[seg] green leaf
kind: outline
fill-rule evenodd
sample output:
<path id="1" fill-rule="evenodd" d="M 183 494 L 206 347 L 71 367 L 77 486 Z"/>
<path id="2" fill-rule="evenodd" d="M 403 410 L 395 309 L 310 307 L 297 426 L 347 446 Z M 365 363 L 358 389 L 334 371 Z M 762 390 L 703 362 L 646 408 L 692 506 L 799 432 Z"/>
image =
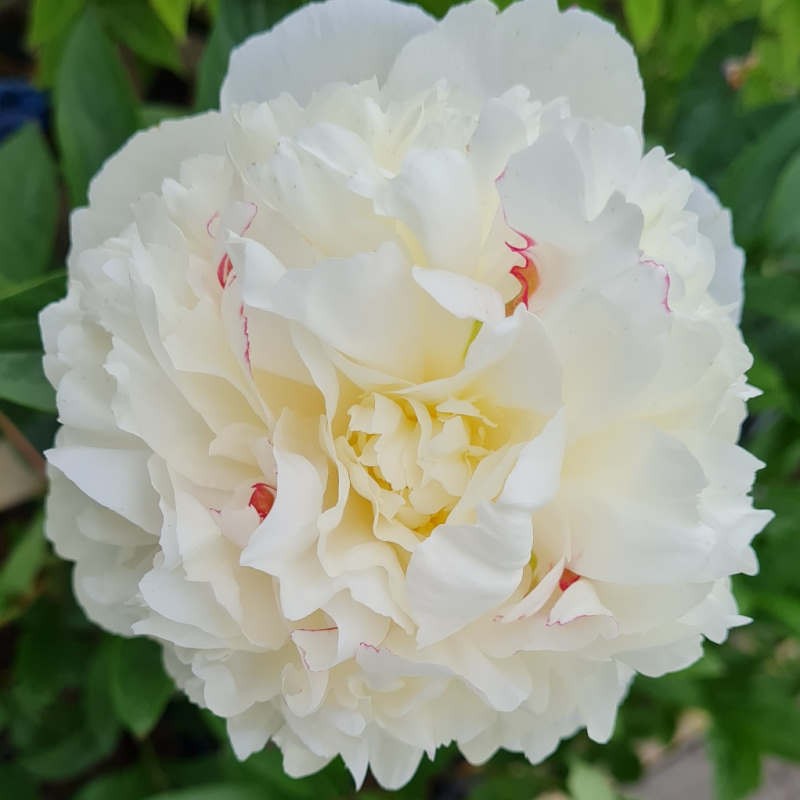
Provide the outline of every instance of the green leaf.
<path id="1" fill-rule="evenodd" d="M 0 352 L 0 398 L 29 408 L 51 412 L 56 411 L 54 391 L 43 374 L 41 353 L 36 352 Z"/>
<path id="2" fill-rule="evenodd" d="M 0 146 L 0 289 L 31 278 L 43 272 L 50 262 L 57 219 L 58 198 L 55 168 L 48 149 L 36 126 L 27 125 Z"/>
<path id="3" fill-rule="evenodd" d="M 276 747 L 269 747 L 249 757 L 241 766 L 248 776 L 252 776 L 253 782 L 267 789 L 275 796 L 291 800 L 334 800 L 342 796 L 344 790 L 338 785 L 343 777 L 346 785 L 350 780 L 344 776 L 340 763 L 335 762 L 322 771 L 302 780 L 293 779 L 285 773 L 282 764 L 282 755 Z"/>
<path id="4" fill-rule="evenodd" d="M 745 21 L 725 30 L 712 40 L 700 54 L 680 88 L 674 126 L 668 143 L 679 163 L 713 184 L 719 171 L 728 167 L 731 161 L 746 143 L 762 131 L 756 120 L 750 121 L 741 117 L 737 92 L 725 81 L 723 66 L 726 59 L 746 54 L 750 49 L 757 27 L 755 21 Z M 690 11 L 689 20 L 695 19 Z"/>
<path id="5" fill-rule="evenodd" d="M 717 800 L 740 800 L 759 787 L 761 780 L 761 760 L 760 753 L 746 733 L 737 726 L 731 726 L 724 720 L 716 720 L 708 734 L 707 741 L 709 753 L 713 765 Z"/>
<path id="6" fill-rule="evenodd" d="M 3 791 L 3 797 L 9 798 L 9 800 L 35 800 L 38 796 L 34 780 L 19 765 L 12 763 L 0 763 L 0 785 Z"/>
<path id="7" fill-rule="evenodd" d="M 75 777 L 107 756 L 116 748 L 118 724 L 110 710 L 107 681 L 102 674 L 105 649 L 92 647 L 97 638 L 95 631 L 87 631 L 85 619 L 68 597 L 60 596 L 56 601 L 43 596 L 20 621 L 22 632 L 15 654 L 11 694 L 12 705 L 11 740 L 18 753 L 17 760 L 27 771 L 44 780 L 63 780 Z M 52 593 L 56 588 L 51 574 L 49 587 Z"/>
<path id="8" fill-rule="evenodd" d="M 64 34 L 75 17 L 85 3 L 85 0 L 34 0 L 30 18 L 27 38 L 30 46 L 35 47 L 48 42 Z"/>
<path id="9" fill-rule="evenodd" d="M 102 776 L 93 780 L 85 786 L 74 796 L 73 800 L 140 800 L 152 792 L 152 784 L 143 768 L 138 766 L 134 768 Z"/>
<path id="10" fill-rule="evenodd" d="M 800 712 L 795 703 L 796 683 L 779 675 L 755 672 L 752 660 L 741 660 L 734 664 L 724 679 L 709 682 L 706 688 L 707 705 L 713 716 L 713 724 L 709 736 L 710 750 L 715 767 L 720 800 L 736 800 L 745 796 L 760 784 L 760 754 L 769 753 L 788 759 L 800 760 Z"/>
<path id="11" fill-rule="evenodd" d="M 20 762 L 23 767 L 44 780 L 55 781 L 67 780 L 75 777 L 93 765 L 105 758 L 115 749 L 116 739 L 98 740 L 82 724 L 82 719 L 73 717 L 68 721 L 72 724 L 62 726 L 60 739 L 37 748 L 21 757 Z"/>
<path id="12" fill-rule="evenodd" d="M 31 716 L 38 725 L 46 720 L 42 709 L 53 701 L 63 688 L 77 686 L 85 676 L 89 654 L 85 651 L 85 642 L 77 636 L 64 617 L 64 608 L 56 602 L 39 599 L 20 621 L 21 632 L 14 654 L 12 697 L 16 705 L 15 718 Z M 52 653 L 58 653 L 59 670 L 52 669 Z"/>
<path id="13" fill-rule="evenodd" d="M 416 4 L 435 17 L 440 18 L 444 16 L 453 4 L 452 0 L 417 0 Z M 509 5 L 509 0 L 495 0 L 495 4 L 501 9 Z"/>
<path id="14" fill-rule="evenodd" d="M 793 597 L 789 595 L 769 593 L 762 591 L 751 591 L 746 585 L 743 592 L 736 592 L 739 599 L 745 599 L 749 608 L 757 612 L 766 612 L 785 625 L 793 636 L 800 638 L 800 597 Z"/>
<path id="15" fill-rule="evenodd" d="M 9 601 L 31 591 L 34 580 L 37 576 L 47 554 L 47 549 L 43 532 L 43 516 L 39 513 L 33 521 L 23 532 L 13 548 L 0 566 L 0 608 Z"/>
<path id="16" fill-rule="evenodd" d="M 172 35 L 176 39 L 181 40 L 186 37 L 188 18 L 192 0 L 148 0 L 151 6 L 160 19 L 162 23 Z"/>
<path id="17" fill-rule="evenodd" d="M 570 769 L 567 780 L 567 787 L 574 800 L 618 800 L 618 796 L 612 787 L 610 781 L 603 772 L 582 762 L 575 762 Z"/>
<path id="18" fill-rule="evenodd" d="M 154 126 L 165 120 L 178 118 L 185 115 L 186 109 L 182 107 L 165 104 L 146 104 L 140 107 L 140 115 L 142 127 L 144 129 Z"/>
<path id="19" fill-rule="evenodd" d="M 626 20 L 635 44 L 642 49 L 646 49 L 662 21 L 664 9 L 663 0 L 624 0 L 623 5 Z"/>
<path id="20" fill-rule="evenodd" d="M 741 153 L 729 168 L 720 187 L 720 193 L 723 200 L 732 209 L 737 239 L 745 246 L 750 246 L 758 240 L 766 210 L 774 188 L 790 160 L 794 158 L 800 148 L 800 108 L 796 107 L 783 115 L 776 124 L 766 129 L 763 135 Z"/>
<path id="21" fill-rule="evenodd" d="M 224 76 L 227 70 L 230 51 L 251 34 L 267 30 L 287 14 L 303 4 L 298 0 L 230 0 L 222 3 L 216 21 L 199 66 L 196 90 L 195 109 L 199 111 L 218 107 L 220 90 Z"/>
<path id="22" fill-rule="evenodd" d="M 218 17 L 217 21 L 208 39 L 201 59 L 198 68 L 195 92 L 195 111 L 202 111 L 219 108 L 219 95 L 223 79 L 226 71 L 230 51 L 235 43 L 230 40 L 223 29 Z"/>
<path id="23" fill-rule="evenodd" d="M 72 30 L 65 49 L 55 88 L 55 125 L 66 180 L 73 205 L 84 203 L 89 182 L 105 160 L 121 146 L 138 127 L 138 118 L 135 98 L 129 81 L 113 47 L 101 29 L 93 11 L 87 10 L 76 23 Z"/>
<path id="24" fill-rule="evenodd" d="M 0 319 L 0 350 L 38 350 L 41 346 L 41 338 L 38 325 L 35 319 L 22 320 L 14 319 Z"/>
<path id="25" fill-rule="evenodd" d="M 792 158 L 779 177 L 765 214 L 763 230 L 765 242 L 772 250 L 779 251 L 795 250 L 800 253 L 800 215 L 797 211 L 800 207 L 800 152 Z"/>
<path id="26" fill-rule="evenodd" d="M 537 797 L 540 791 L 544 788 L 537 779 L 535 770 L 515 763 L 513 769 L 506 769 L 480 782 L 470 794 L 470 800 L 504 800 L 514 798 L 530 798 Z"/>
<path id="27" fill-rule="evenodd" d="M 765 276 L 752 272 L 746 275 L 746 297 L 744 325 L 748 341 L 759 358 L 765 359 L 779 371 L 784 385 L 796 402 L 800 395 L 800 372 L 797 368 L 797 354 L 800 350 L 800 277 L 791 273 Z"/>
<path id="28" fill-rule="evenodd" d="M 233 783 L 222 783 L 167 792 L 149 796 L 146 800 L 268 800 L 269 796 L 264 792 L 263 788 L 256 785 Z"/>
<path id="29" fill-rule="evenodd" d="M 110 675 L 111 697 L 115 713 L 120 721 L 139 738 L 145 737 L 158 721 L 174 689 L 172 682 L 164 671 L 160 647 L 154 642 L 141 638 L 124 639 L 116 638 L 112 652 Z"/>
<path id="30" fill-rule="evenodd" d="M 35 317 L 44 306 L 64 296 L 66 271 L 59 270 L 4 289 L 0 288 L 0 317 L 4 319 Z"/>
<path id="31" fill-rule="evenodd" d="M 115 39 L 132 50 L 147 62 L 178 72 L 182 67 L 176 41 L 151 6 L 141 0 L 95 0 L 98 12 L 105 26 Z"/>

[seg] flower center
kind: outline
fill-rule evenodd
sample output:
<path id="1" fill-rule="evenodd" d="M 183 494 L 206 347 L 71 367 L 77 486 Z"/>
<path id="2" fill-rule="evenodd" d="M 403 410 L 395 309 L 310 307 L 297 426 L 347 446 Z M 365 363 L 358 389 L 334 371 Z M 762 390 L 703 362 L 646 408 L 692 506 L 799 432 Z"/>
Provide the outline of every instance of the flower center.
<path id="1" fill-rule="evenodd" d="M 477 464 L 489 450 L 487 439 L 495 425 L 471 401 L 450 399 L 434 405 L 402 397 L 371 393 L 364 396 L 348 410 L 347 433 L 336 442 L 339 456 L 348 467 L 353 489 L 372 503 L 376 514 L 399 523 L 420 535 L 427 536 L 437 525 L 442 523 L 464 492 Z"/>

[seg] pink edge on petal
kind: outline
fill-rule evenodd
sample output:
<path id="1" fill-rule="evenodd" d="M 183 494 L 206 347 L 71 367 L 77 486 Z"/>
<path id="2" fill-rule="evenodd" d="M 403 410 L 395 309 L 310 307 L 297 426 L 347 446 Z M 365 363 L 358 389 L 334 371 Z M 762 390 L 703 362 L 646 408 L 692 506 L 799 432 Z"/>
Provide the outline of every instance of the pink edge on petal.
<path id="1" fill-rule="evenodd" d="M 376 654 L 380 653 L 380 649 L 373 645 L 363 641 L 359 643 L 359 647 L 370 650 Z"/>
<path id="2" fill-rule="evenodd" d="M 296 628 L 293 630 L 298 631 L 312 633 L 329 632 L 338 630 L 338 626 L 329 626 L 331 627 L 319 628 Z"/>
<path id="3" fill-rule="evenodd" d="M 264 520 L 270 512 L 275 502 L 276 489 L 262 482 L 259 482 L 252 485 L 253 490 L 249 500 L 248 505 L 255 510 L 259 517 L 260 521 Z"/>
<path id="4" fill-rule="evenodd" d="M 244 309 L 244 304 L 240 304 L 239 311 L 239 315 L 242 322 L 242 331 L 245 344 L 243 354 L 245 362 L 247 363 L 248 369 L 252 371 L 250 346 L 249 327 L 248 317 L 247 316 Z"/>
<path id="5" fill-rule="evenodd" d="M 557 627 L 561 627 L 565 625 L 569 624 L 578 620 L 585 619 L 589 618 L 592 615 L 586 614 L 580 614 L 564 621 L 556 620 L 555 621 L 548 619 L 545 623 L 545 628 Z"/>
<path id="6" fill-rule="evenodd" d="M 215 211 L 213 215 L 209 218 L 205 226 L 206 232 L 211 239 L 216 239 L 217 232 L 214 223 L 218 223 L 220 216 L 219 211 Z M 215 228 L 212 231 L 212 226 Z"/>
<path id="7" fill-rule="evenodd" d="M 511 230 L 523 239 L 523 245 L 515 245 L 509 242 L 505 242 L 508 249 L 515 253 L 524 253 L 535 245 L 536 243 L 534 239 L 528 235 L 522 232 L 512 228 Z"/>
<path id="8" fill-rule="evenodd" d="M 253 202 L 249 202 L 246 204 L 250 207 L 251 211 L 250 215 L 240 233 L 242 235 L 248 231 L 256 215 L 258 210 L 258 206 Z"/>
<path id="9" fill-rule="evenodd" d="M 669 314 L 672 310 L 669 304 L 669 293 L 671 284 L 671 280 L 669 272 L 665 266 L 661 263 L 649 258 L 640 259 L 640 263 L 651 267 L 659 271 L 664 279 L 665 286 L 664 295 L 661 304 Z"/>

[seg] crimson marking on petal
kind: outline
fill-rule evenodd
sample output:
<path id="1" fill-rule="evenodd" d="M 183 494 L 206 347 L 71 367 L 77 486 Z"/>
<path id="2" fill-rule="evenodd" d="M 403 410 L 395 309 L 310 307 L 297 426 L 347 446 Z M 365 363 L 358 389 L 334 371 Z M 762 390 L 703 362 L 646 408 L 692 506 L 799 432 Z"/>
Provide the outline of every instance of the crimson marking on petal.
<path id="1" fill-rule="evenodd" d="M 225 253 L 220 260 L 217 267 L 217 278 L 221 288 L 225 289 L 228 284 L 233 267 L 230 257 Z M 240 231 L 241 236 L 248 231 L 258 211 L 258 206 L 254 203 L 248 202 L 250 213 L 246 221 Z M 212 238 L 216 238 L 216 234 L 211 232 L 211 226 L 214 221 L 220 217 L 219 212 L 216 212 L 208 221 L 206 227 L 207 232 Z"/>
<path id="2" fill-rule="evenodd" d="M 524 264 L 520 265 L 516 265 L 510 270 L 510 274 L 520 283 L 520 290 L 511 300 L 507 302 L 505 308 L 506 316 L 511 316 L 517 307 L 521 304 L 528 308 L 531 295 L 535 292 L 540 283 L 538 270 L 534 261 L 525 253 L 520 252 L 524 259 Z"/>
<path id="3" fill-rule="evenodd" d="M 231 259 L 226 252 L 220 260 L 217 269 L 217 278 L 221 288 L 225 289 L 228 283 L 233 267 Z"/>
<path id="4" fill-rule="evenodd" d="M 580 578 L 580 575 L 565 567 L 558 584 L 562 592 L 565 591 Z"/>
<path id="5" fill-rule="evenodd" d="M 358 645 L 361 647 L 372 651 L 377 654 L 380 653 L 380 649 L 373 645 L 363 641 Z"/>
<path id="6" fill-rule="evenodd" d="M 248 505 L 254 509 L 258 515 L 260 520 L 263 521 L 271 511 L 275 501 L 275 489 L 267 484 L 258 482 L 252 485 L 253 490 Z"/>
<path id="7" fill-rule="evenodd" d="M 664 295 L 661 304 L 667 312 L 671 313 L 672 310 L 669 304 L 669 294 L 671 283 L 671 278 L 668 270 L 663 264 L 652 259 L 646 258 L 644 259 L 640 259 L 640 263 L 652 267 L 661 273 L 664 279 L 665 286 Z"/>

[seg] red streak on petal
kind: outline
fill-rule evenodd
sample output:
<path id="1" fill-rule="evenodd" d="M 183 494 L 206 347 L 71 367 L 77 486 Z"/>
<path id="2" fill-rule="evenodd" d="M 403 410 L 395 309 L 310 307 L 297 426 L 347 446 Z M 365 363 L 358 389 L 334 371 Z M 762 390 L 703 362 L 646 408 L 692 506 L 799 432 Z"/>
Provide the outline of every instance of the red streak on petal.
<path id="1" fill-rule="evenodd" d="M 365 648 L 372 651 L 376 653 L 380 653 L 380 652 L 379 648 L 371 644 L 362 641 L 361 643 L 360 641 L 360 647 Z"/>
<path id="2" fill-rule="evenodd" d="M 579 575 L 567 568 L 565 568 L 559 581 L 559 587 L 562 592 L 565 591 L 581 577 Z"/>
<path id="3" fill-rule="evenodd" d="M 527 254 L 522 253 L 524 260 L 524 264 L 515 266 L 510 270 L 510 274 L 520 283 L 520 290 L 511 300 L 506 303 L 505 311 L 507 316 L 513 314 L 518 305 L 522 304 L 528 309 L 530 297 L 536 290 L 540 283 L 539 274 L 535 263 Z"/>
<path id="4" fill-rule="evenodd" d="M 224 254 L 220 261 L 217 268 L 217 278 L 220 285 L 223 289 L 227 286 L 233 267 L 231 260 L 227 254 Z"/>
<path id="5" fill-rule="evenodd" d="M 528 308 L 530 296 L 534 293 L 540 284 L 540 277 L 535 263 L 529 254 L 529 250 L 536 244 L 534 239 L 525 233 L 513 229 L 523 240 L 523 245 L 515 245 L 506 241 L 506 245 L 510 251 L 524 258 L 524 263 L 516 265 L 510 269 L 510 274 L 520 283 L 520 290 L 511 300 L 506 303 L 506 316 L 511 316 L 517 307 L 521 304 Z"/>
<path id="6" fill-rule="evenodd" d="M 270 512 L 275 502 L 275 489 L 264 483 L 257 483 L 252 486 L 253 491 L 249 501 L 249 506 L 255 510 L 262 522 Z"/>

